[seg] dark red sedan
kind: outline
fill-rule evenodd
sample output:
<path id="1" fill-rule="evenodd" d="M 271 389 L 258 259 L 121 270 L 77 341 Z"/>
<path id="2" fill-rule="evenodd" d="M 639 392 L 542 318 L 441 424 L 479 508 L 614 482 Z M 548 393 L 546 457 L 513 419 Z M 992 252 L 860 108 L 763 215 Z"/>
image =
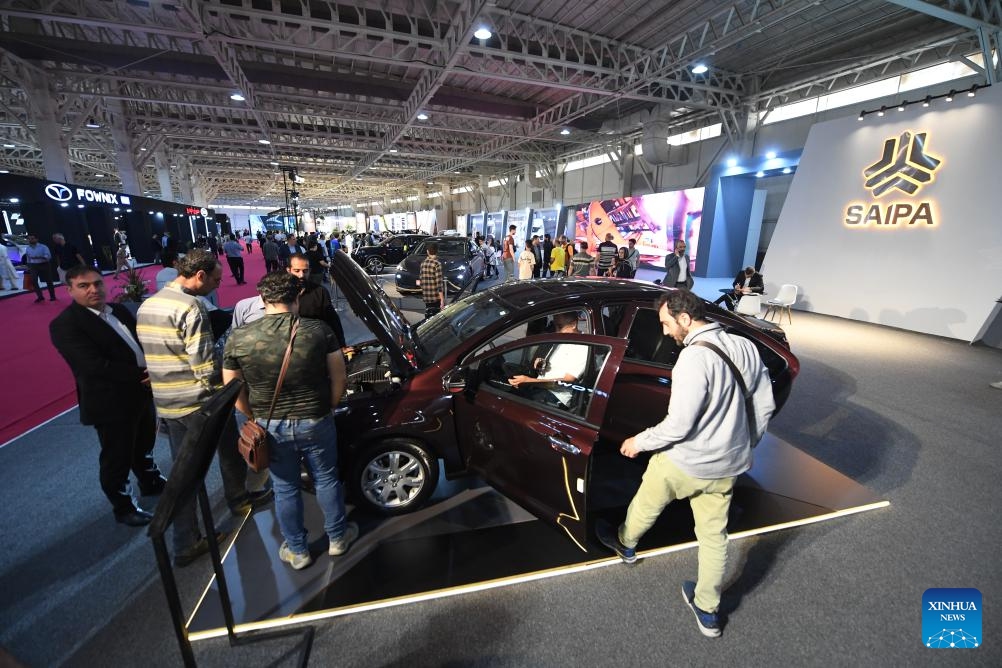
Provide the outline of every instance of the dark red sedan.
<path id="1" fill-rule="evenodd" d="M 385 514 L 401 514 L 418 508 L 433 492 L 439 477 L 439 460 L 448 478 L 474 473 L 540 518 L 558 525 L 584 550 L 588 510 L 611 503 L 603 497 L 615 477 L 640 474 L 643 468 L 623 466 L 624 458 L 600 455 L 617 452 L 622 440 L 663 419 L 671 389 L 672 368 L 680 347 L 663 334 L 653 303 L 663 287 L 636 281 L 594 278 L 542 280 L 504 284 L 458 299 L 437 315 L 413 326 L 359 265 L 340 252 L 333 259 L 335 277 L 356 314 L 363 319 L 375 337 L 349 363 L 349 394 L 336 412 L 340 447 L 349 487 L 357 502 Z M 777 406 L 783 406 L 800 367 L 781 329 L 770 323 L 745 317 L 707 304 L 708 318 L 755 342 L 771 375 Z M 513 376 L 530 372 L 559 345 L 573 352 L 581 366 L 574 381 L 515 387 L 509 381 Z M 553 333 L 554 315 L 575 312 L 579 333 Z"/>

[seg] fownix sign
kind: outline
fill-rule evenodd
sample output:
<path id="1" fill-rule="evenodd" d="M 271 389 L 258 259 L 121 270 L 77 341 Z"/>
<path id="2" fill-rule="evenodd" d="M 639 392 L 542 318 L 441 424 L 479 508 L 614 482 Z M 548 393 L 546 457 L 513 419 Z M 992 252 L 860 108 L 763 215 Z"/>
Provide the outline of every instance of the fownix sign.
<path id="1" fill-rule="evenodd" d="M 72 201 L 116 205 L 131 205 L 131 196 L 79 187 L 74 188 L 58 183 L 49 183 L 43 188 L 47 197 L 57 202 L 64 203 Z"/>
<path id="2" fill-rule="evenodd" d="M 926 227 L 936 225 L 934 201 L 910 199 L 881 202 L 875 201 L 890 193 L 914 196 L 934 180 L 935 173 L 942 164 L 942 159 L 932 155 L 926 149 L 928 133 L 905 131 L 900 136 L 887 138 L 884 143 L 881 157 L 863 170 L 864 185 L 874 198 L 874 202 L 852 203 L 846 208 L 844 222 L 847 227 L 859 229 L 871 226 L 882 228 L 921 226 Z"/>

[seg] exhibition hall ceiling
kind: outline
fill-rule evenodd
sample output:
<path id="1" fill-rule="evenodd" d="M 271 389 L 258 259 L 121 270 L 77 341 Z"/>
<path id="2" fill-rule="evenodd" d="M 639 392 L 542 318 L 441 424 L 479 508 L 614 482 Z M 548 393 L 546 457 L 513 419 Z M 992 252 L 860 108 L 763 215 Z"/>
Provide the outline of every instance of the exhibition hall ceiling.
<path id="1" fill-rule="evenodd" d="M 0 0 L 0 131 L 3 141 L 2 167 L 14 173 L 45 177 L 36 120 L 46 113 L 57 115 L 77 183 L 118 191 L 119 152 L 128 152 L 139 169 L 142 187 L 154 197 L 160 194 L 156 162 L 173 170 L 176 196 L 179 174 L 190 174 L 208 201 L 217 204 L 272 204 L 283 199 L 282 167 L 295 167 L 305 181 L 298 188 L 303 206 L 326 206 L 424 194 L 523 173 L 525 164 L 541 169 L 543 184 L 558 161 L 616 151 L 638 142 L 644 122 L 663 121 L 659 131 L 676 133 L 720 122 L 729 141 L 739 142 L 757 111 L 980 52 L 982 40 L 1002 29 L 998 1 L 844 0 L 562 0 L 353 0 Z M 112 128 L 117 124 L 128 132 L 128 142 L 116 141 Z M 473 34 L 484 26 L 492 34 L 483 40 Z M 691 72 L 696 63 L 706 63 L 706 73 Z"/>

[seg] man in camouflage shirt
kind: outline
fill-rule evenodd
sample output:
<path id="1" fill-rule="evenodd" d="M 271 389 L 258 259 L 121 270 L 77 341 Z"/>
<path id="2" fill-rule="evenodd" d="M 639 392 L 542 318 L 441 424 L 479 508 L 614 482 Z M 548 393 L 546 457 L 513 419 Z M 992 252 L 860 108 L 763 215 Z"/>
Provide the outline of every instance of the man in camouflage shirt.
<path id="1" fill-rule="evenodd" d="M 430 317 L 438 313 L 444 306 L 445 297 L 443 285 L 443 276 L 441 264 L 437 257 L 438 245 L 430 242 L 427 246 L 427 257 L 422 263 L 420 269 L 420 283 L 422 295 L 426 307 L 425 316 Z"/>
<path id="2" fill-rule="evenodd" d="M 302 280 L 289 273 L 278 272 L 267 275 L 256 285 L 265 305 L 265 316 L 231 332 L 225 348 L 223 363 L 223 382 L 238 378 L 246 382 L 236 403 L 237 410 L 269 431 L 272 437 L 269 462 L 275 490 L 277 520 L 285 541 L 279 551 L 280 558 L 298 570 L 312 564 L 307 531 L 304 524 L 299 463 L 305 464 L 314 482 L 317 501 L 325 517 L 324 529 L 329 539 L 328 555 L 342 555 L 358 535 L 358 526 L 346 520 L 343 491 L 338 472 L 337 433 L 332 411 L 338 404 L 346 389 L 346 370 L 340 342 L 329 326 L 319 320 L 298 317 Z M 298 324 L 288 367 L 277 399 L 274 394 L 293 326 Z M 274 414 L 268 414 L 274 401 Z"/>

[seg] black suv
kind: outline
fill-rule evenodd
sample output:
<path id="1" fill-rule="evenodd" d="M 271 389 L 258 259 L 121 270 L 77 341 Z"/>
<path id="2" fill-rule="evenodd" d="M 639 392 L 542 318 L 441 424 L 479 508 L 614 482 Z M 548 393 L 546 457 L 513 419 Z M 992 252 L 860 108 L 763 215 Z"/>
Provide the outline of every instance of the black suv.
<path id="1" fill-rule="evenodd" d="M 403 260 L 427 235 L 423 234 L 399 234 L 382 241 L 376 245 L 362 246 L 355 248 L 352 256 L 354 260 L 372 274 L 380 274 L 387 265 L 394 266 Z"/>

